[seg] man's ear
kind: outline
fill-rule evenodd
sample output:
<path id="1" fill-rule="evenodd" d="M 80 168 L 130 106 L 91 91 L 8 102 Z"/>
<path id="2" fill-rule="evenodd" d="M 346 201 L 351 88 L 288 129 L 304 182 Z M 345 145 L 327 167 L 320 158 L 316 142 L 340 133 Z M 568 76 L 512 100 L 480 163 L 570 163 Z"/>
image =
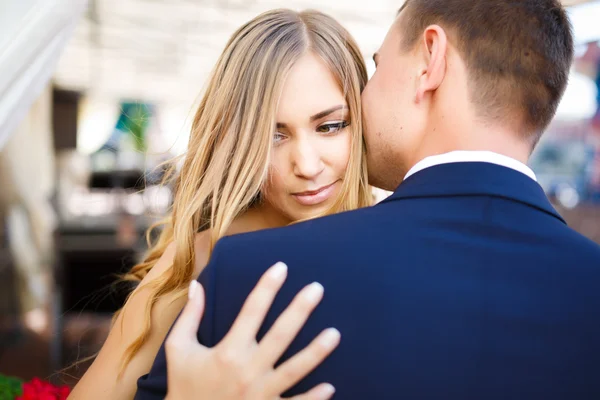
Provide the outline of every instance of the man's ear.
<path id="1" fill-rule="evenodd" d="M 443 28 L 437 25 L 431 25 L 426 28 L 423 33 L 421 42 L 417 51 L 422 55 L 423 62 L 422 63 L 423 67 L 419 74 L 415 100 L 418 104 L 424 99 L 426 95 L 433 92 L 439 88 L 443 81 L 446 73 L 447 36 Z"/>

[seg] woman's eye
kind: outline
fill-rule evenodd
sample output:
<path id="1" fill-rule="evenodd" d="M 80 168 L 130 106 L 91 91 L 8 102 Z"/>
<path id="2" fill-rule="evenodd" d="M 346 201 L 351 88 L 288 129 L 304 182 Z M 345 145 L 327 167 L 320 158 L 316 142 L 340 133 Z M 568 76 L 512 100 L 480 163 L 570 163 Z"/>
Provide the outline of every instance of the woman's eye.
<path id="1" fill-rule="evenodd" d="M 278 143 L 285 139 L 286 137 L 285 135 L 279 132 L 276 132 L 273 137 L 273 141 L 274 143 Z"/>
<path id="2" fill-rule="evenodd" d="M 345 128 L 350 125 L 349 122 L 345 121 L 341 121 L 339 122 L 324 124 L 322 125 L 317 128 L 317 131 L 321 133 L 330 134 L 335 133 Z"/>

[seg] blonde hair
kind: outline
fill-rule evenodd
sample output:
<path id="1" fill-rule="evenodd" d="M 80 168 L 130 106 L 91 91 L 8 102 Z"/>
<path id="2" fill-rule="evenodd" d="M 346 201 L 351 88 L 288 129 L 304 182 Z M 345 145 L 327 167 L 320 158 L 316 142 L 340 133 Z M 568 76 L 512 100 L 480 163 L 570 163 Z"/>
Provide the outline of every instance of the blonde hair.
<path id="1" fill-rule="evenodd" d="M 351 122 L 352 144 L 348 166 L 340 195 L 327 214 L 359 208 L 372 204 L 372 196 L 367 180 L 365 149 L 362 134 L 360 95 L 367 81 L 367 74 L 363 59 L 356 43 L 345 29 L 331 17 L 316 11 L 297 12 L 283 9 L 277 9 L 261 14 L 237 30 L 227 44 L 212 73 L 205 93 L 193 120 L 189 146 L 183 165 L 175 181 L 175 194 L 171 214 L 157 225 L 164 226 L 160 236 L 143 262 L 135 266 L 123 279 L 136 282 L 141 281 L 162 255 L 171 242 L 175 242 L 175 256 L 169 272 L 148 284 L 152 294 L 145 310 L 145 322 L 142 333 L 129 346 L 123 358 L 122 371 L 148 338 L 151 326 L 151 311 L 157 300 L 165 294 L 175 294 L 176 298 L 186 295 L 189 283 L 194 277 L 194 237 L 197 232 L 210 229 L 210 250 L 219 239 L 225 235 L 233 220 L 256 202 L 268 173 L 277 106 L 286 76 L 296 61 L 309 51 L 319 56 L 333 73 L 347 99 Z"/>

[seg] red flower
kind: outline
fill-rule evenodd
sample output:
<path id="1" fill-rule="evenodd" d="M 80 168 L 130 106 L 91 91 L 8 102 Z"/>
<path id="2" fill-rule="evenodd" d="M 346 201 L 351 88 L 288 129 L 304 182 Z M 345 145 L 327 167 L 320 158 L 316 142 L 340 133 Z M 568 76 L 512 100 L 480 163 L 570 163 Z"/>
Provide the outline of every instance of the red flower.
<path id="1" fill-rule="evenodd" d="M 23 383 L 23 394 L 15 400 L 66 400 L 71 389 L 67 386 L 55 386 L 50 383 L 43 381 L 38 378 L 34 378 L 29 382 Z"/>

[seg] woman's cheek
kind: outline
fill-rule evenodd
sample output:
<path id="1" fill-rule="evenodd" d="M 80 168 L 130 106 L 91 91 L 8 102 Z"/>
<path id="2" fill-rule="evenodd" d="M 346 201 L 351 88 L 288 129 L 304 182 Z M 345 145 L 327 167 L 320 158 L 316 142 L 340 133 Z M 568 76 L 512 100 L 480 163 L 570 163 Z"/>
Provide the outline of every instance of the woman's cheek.
<path id="1" fill-rule="evenodd" d="M 348 164 L 351 150 L 351 141 L 350 132 L 347 131 L 333 138 L 329 138 L 330 140 L 323 144 L 323 148 L 326 161 L 335 171 L 338 175 L 343 175 Z"/>

